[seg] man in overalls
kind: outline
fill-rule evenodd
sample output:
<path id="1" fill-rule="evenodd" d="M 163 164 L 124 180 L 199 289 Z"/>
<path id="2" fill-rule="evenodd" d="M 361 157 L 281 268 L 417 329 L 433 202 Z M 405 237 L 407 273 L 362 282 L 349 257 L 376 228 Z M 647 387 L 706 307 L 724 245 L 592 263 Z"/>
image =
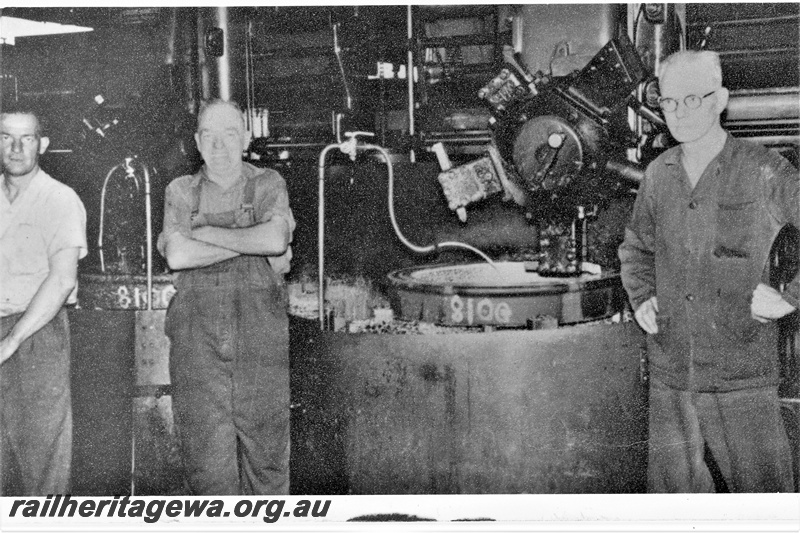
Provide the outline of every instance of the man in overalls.
<path id="1" fill-rule="evenodd" d="M 166 332 L 171 342 L 170 363 L 174 412 L 181 439 L 186 478 L 190 493 L 208 495 L 245 494 L 289 494 L 289 374 L 287 300 L 283 282 L 291 257 L 290 242 L 295 225 L 284 180 L 276 171 L 254 167 L 241 159 L 248 142 L 242 113 L 235 103 L 217 100 L 208 103 L 200 110 L 195 140 L 205 163 L 198 173 L 175 178 L 166 189 L 164 223 L 159 246 L 171 269 L 176 270 L 176 292 L 167 311 Z"/>

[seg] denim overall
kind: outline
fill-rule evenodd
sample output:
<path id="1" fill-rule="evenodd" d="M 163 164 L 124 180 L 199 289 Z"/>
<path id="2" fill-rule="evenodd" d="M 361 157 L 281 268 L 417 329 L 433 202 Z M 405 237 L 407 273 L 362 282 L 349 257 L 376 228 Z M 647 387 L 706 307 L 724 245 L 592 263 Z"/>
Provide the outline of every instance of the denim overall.
<path id="1" fill-rule="evenodd" d="M 185 475 L 191 493 L 209 495 L 247 494 L 289 494 L 289 370 L 287 301 L 282 279 L 271 268 L 266 257 L 242 255 L 205 267 L 178 272 L 175 284 L 177 291 L 168 308 L 165 329 L 171 342 L 170 363 L 174 411 L 181 438 Z M 230 228 L 253 226 L 260 217 L 253 209 L 255 179 L 250 177 L 245 187 L 244 204 L 237 210 L 212 214 L 199 212 L 202 179 L 193 191 L 192 229 L 207 225 Z"/>

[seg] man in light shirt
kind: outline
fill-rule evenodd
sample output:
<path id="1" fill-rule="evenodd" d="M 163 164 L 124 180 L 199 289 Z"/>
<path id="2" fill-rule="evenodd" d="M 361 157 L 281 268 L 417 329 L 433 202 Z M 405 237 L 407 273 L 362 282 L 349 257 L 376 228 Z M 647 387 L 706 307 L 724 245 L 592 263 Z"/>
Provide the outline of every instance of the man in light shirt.
<path id="1" fill-rule="evenodd" d="M 70 336 L 65 304 L 76 302 L 78 260 L 86 255 L 86 212 L 76 192 L 52 178 L 39 167 L 39 157 L 47 148 L 50 140 L 42 135 L 39 119 L 30 111 L 6 111 L 0 117 L 3 168 L 0 201 L 0 355 L 0 431 L 2 435 L 2 496 L 63 494 L 69 492 L 72 445 L 72 418 L 70 388 Z"/>

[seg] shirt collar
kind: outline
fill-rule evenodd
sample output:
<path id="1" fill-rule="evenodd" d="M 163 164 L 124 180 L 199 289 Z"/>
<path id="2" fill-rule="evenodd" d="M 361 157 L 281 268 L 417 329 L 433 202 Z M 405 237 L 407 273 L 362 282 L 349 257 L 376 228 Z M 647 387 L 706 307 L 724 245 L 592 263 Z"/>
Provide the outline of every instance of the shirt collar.
<path id="1" fill-rule="evenodd" d="M 4 193 L 0 193 L 3 197 L 4 205 L 9 206 L 16 209 L 24 203 L 27 198 L 31 198 L 37 196 L 40 189 L 43 187 L 48 175 L 39 167 L 36 174 L 32 177 L 30 182 L 27 187 L 22 193 L 13 203 L 9 203 Z M 6 176 L 2 173 L 2 183 L 4 187 Z"/>
<path id="2" fill-rule="evenodd" d="M 681 151 L 680 146 L 678 146 L 673 149 L 669 150 L 665 155 L 664 164 L 667 166 L 672 166 L 676 165 L 680 163 L 680 159 Z"/>
<path id="3" fill-rule="evenodd" d="M 730 158 L 733 152 L 735 143 L 734 138 L 730 133 L 726 131 L 726 140 L 721 151 L 711 163 L 725 159 Z M 681 158 L 682 150 L 680 144 L 666 153 L 664 163 L 665 165 L 670 166 L 681 164 Z"/>
<path id="4" fill-rule="evenodd" d="M 729 160 L 733 155 L 734 149 L 735 151 L 736 140 L 730 133 L 726 131 L 726 141 L 721 151 L 718 155 L 716 159 L 718 161 Z"/>
<path id="5" fill-rule="evenodd" d="M 252 165 L 246 162 L 243 162 L 242 169 L 239 178 L 236 183 L 238 184 L 243 182 L 250 178 L 256 173 L 258 169 Z M 198 172 L 199 179 L 198 183 L 205 180 L 214 183 L 208 176 L 205 164 L 200 167 L 200 169 Z"/>

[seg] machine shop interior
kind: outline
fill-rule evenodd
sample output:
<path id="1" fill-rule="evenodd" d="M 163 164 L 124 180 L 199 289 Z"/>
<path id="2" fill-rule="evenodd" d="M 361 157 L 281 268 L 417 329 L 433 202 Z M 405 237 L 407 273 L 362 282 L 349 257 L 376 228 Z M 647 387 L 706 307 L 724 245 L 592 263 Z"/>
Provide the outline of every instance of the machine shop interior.
<path id="1" fill-rule="evenodd" d="M 674 144 L 658 106 L 656 71 L 664 57 L 682 48 L 719 51 L 730 102 L 722 123 L 731 134 L 768 146 L 797 166 L 800 143 L 800 4 L 794 3 L 528 4 L 273 7 L 5 7 L 1 16 L 79 26 L 92 30 L 58 35 L 0 36 L 2 106 L 23 103 L 44 117 L 51 143 L 41 167 L 74 189 L 87 208 L 89 253 L 79 264 L 78 306 L 71 310 L 74 431 L 73 494 L 181 494 L 183 489 L 178 437 L 172 413 L 165 313 L 174 290 L 171 271 L 154 246 L 162 225 L 165 188 L 173 178 L 198 171 L 201 161 L 193 136 L 200 101 L 212 98 L 233 99 L 243 107 L 252 141 L 242 157 L 253 166 L 275 168 L 285 178 L 295 222 L 291 270 L 286 277 L 290 317 L 292 494 L 638 493 L 646 490 L 648 413 L 645 335 L 634 320 L 620 280 L 618 250 L 646 165 Z M 792 448 L 796 481 L 800 462 L 800 324 L 797 311 L 780 322 L 781 407 Z"/>

